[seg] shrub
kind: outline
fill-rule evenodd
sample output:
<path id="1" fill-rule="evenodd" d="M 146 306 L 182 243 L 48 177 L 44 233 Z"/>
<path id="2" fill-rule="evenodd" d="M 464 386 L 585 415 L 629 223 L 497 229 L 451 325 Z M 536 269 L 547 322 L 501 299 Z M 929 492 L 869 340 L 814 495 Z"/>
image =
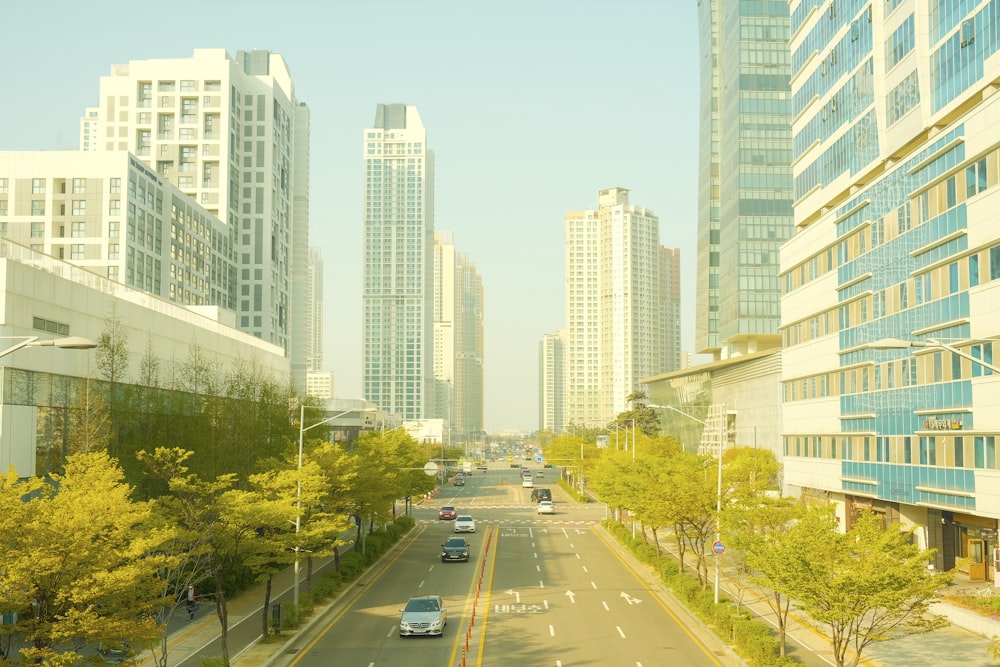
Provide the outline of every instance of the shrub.
<path id="1" fill-rule="evenodd" d="M 340 587 L 343 580 L 341 572 L 334 570 L 330 571 L 325 571 L 314 584 L 311 594 L 315 600 L 326 600 L 332 598 Z"/>
<path id="2" fill-rule="evenodd" d="M 339 571 L 344 581 L 352 581 L 358 577 L 364 568 L 365 564 L 363 555 L 357 552 L 350 552 L 341 557 Z"/>
<path id="3" fill-rule="evenodd" d="M 777 664 L 779 650 L 777 640 L 771 636 L 769 629 L 760 622 L 749 620 L 739 620 L 734 624 L 733 631 L 734 643 L 739 651 L 751 664 L 763 667 L 770 667 Z"/>

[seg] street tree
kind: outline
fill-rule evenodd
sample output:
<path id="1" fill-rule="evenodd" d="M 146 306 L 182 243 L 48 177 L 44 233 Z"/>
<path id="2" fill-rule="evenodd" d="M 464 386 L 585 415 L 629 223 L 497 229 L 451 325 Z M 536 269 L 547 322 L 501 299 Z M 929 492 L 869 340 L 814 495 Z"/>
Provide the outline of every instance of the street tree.
<path id="1" fill-rule="evenodd" d="M 0 552 L 5 567 L 0 568 L 0 608 L 15 615 L 16 621 L 0 626 L 0 634 L 21 639 L 20 656 L 23 661 L 57 665 L 77 664 L 88 659 L 87 646 L 126 644 L 137 650 L 155 641 L 160 631 L 157 622 L 163 584 L 158 574 L 175 562 L 163 549 L 176 535 L 172 528 L 156 524 L 150 502 L 136 502 L 119 466 L 104 450 L 68 455 L 64 473 L 45 480 L 37 478 L 19 480 L 13 468 L 0 481 L 0 529 L 5 537 Z"/>
<path id="2" fill-rule="evenodd" d="M 835 663 L 839 667 L 856 667 L 860 662 L 865 648 L 876 642 L 932 631 L 947 624 L 941 617 L 929 614 L 929 607 L 937 592 L 951 580 L 951 572 L 929 573 L 926 566 L 933 559 L 933 550 L 920 550 L 912 541 L 912 531 L 901 531 L 895 525 L 883 526 L 873 513 L 863 513 L 848 533 L 840 533 L 831 507 L 811 507 L 786 531 L 776 531 L 766 548 L 751 553 L 747 560 L 759 574 L 759 582 L 769 588 L 781 590 L 811 617 L 829 628 Z"/>
<path id="3" fill-rule="evenodd" d="M 179 567 L 163 572 L 164 578 L 172 584 L 172 594 L 176 600 L 189 582 L 203 582 L 212 589 L 210 593 L 220 625 L 222 659 L 229 665 L 228 628 L 228 598 L 234 591 L 234 581 L 242 568 L 249 544 L 256 537 L 257 521 L 252 518 L 253 507 L 247 505 L 252 498 L 236 488 L 237 474 L 230 473 L 206 480 L 191 472 L 186 464 L 193 452 L 179 448 L 158 448 L 153 452 L 139 451 L 138 456 L 147 466 L 151 474 L 166 483 L 167 493 L 156 499 L 161 512 L 180 530 L 180 540 L 173 546 L 177 551 L 189 550 L 197 555 L 197 561 L 187 560 Z M 167 665 L 167 646 L 165 633 L 161 643 L 160 665 Z"/>

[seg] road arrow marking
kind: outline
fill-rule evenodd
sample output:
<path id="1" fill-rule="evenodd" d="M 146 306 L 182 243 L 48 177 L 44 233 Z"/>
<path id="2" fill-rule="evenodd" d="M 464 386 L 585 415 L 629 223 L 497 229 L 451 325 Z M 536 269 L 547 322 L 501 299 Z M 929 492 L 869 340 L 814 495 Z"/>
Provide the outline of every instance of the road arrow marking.
<path id="1" fill-rule="evenodd" d="M 567 590 L 565 594 L 566 596 L 570 598 L 572 604 L 575 604 L 575 593 L 569 590 Z"/>
<path id="2" fill-rule="evenodd" d="M 624 598 L 629 605 L 638 604 L 643 601 L 639 599 L 629 595 L 623 591 L 620 595 L 620 597 Z"/>
<path id="3" fill-rule="evenodd" d="M 520 593 L 513 590 L 507 590 L 506 593 L 510 595 L 514 595 L 517 603 L 520 603 Z"/>

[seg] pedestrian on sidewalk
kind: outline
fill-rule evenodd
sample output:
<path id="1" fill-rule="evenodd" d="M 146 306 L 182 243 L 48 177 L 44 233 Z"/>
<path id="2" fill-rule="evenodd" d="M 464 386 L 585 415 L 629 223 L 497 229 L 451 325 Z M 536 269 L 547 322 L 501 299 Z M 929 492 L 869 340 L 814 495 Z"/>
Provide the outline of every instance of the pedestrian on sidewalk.
<path id="1" fill-rule="evenodd" d="M 186 593 L 186 603 L 189 620 L 194 620 L 197 601 L 197 591 L 194 586 L 189 584 Z"/>

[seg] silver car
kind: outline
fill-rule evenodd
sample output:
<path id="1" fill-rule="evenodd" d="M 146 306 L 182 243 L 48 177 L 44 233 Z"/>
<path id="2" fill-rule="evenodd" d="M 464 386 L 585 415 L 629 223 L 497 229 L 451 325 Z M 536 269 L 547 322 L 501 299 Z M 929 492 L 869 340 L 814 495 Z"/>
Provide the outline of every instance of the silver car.
<path id="1" fill-rule="evenodd" d="M 447 624 L 447 610 L 441 596 L 429 595 L 410 598 L 406 605 L 401 611 L 399 630 L 400 637 L 415 635 L 432 635 L 441 636 L 444 628 Z"/>

